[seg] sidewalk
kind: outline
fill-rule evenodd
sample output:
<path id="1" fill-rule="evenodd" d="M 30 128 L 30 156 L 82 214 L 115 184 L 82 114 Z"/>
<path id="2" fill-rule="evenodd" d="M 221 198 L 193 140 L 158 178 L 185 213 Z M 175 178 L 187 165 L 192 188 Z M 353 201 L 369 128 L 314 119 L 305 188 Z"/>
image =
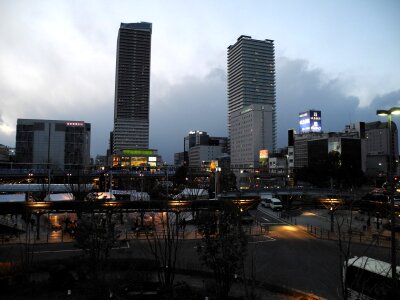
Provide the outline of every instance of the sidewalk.
<path id="1" fill-rule="evenodd" d="M 368 215 L 353 211 L 353 212 L 345 210 L 336 210 L 332 216 L 327 209 L 314 209 L 303 212 L 297 216 L 292 216 L 282 219 L 291 224 L 296 225 L 314 236 L 318 238 L 337 240 L 339 237 L 338 233 L 340 232 L 342 239 L 350 239 L 354 242 L 369 244 L 375 244 L 379 246 L 390 247 L 391 245 L 390 240 L 391 232 L 383 227 L 385 221 L 380 218 L 372 217 L 368 223 Z M 399 248 L 400 233 L 396 231 L 396 241 Z"/>
<path id="2" fill-rule="evenodd" d="M 247 290 L 248 294 L 253 293 L 258 300 L 294 300 L 298 299 L 319 300 L 325 299 L 311 294 L 296 290 L 253 281 L 253 287 L 250 282 L 247 286 Z M 209 296 L 210 299 L 213 294 L 210 287 L 213 283 L 213 279 L 204 279 L 204 276 L 188 275 L 178 273 L 175 277 L 175 283 L 180 281 L 188 283 L 192 287 L 204 291 L 204 297 Z M 246 286 L 243 282 L 239 281 L 234 283 L 233 282 L 229 295 L 235 297 L 241 297 L 245 296 L 246 292 Z"/>

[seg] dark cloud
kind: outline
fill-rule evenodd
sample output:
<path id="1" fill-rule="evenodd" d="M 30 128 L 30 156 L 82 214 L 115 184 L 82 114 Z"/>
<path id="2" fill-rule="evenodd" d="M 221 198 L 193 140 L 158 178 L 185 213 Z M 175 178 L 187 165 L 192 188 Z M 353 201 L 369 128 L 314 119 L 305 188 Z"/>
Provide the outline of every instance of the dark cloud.
<path id="1" fill-rule="evenodd" d="M 220 69 L 212 69 L 208 75 L 203 78 L 187 77 L 183 79 L 180 83 L 169 87 L 164 97 L 157 99 L 151 100 L 150 132 L 150 146 L 158 150 L 165 160 L 169 162 L 173 162 L 173 153 L 183 151 L 183 140 L 190 130 L 200 130 L 208 132 L 211 136 L 227 136 L 227 111 L 226 74 L 224 70 Z M 152 88 L 157 89 L 163 82 L 153 82 Z"/>
<path id="2" fill-rule="evenodd" d="M 357 97 L 346 95 L 345 90 L 349 82 L 344 82 L 342 78 L 330 78 L 323 70 L 310 68 L 308 62 L 304 60 L 279 57 L 277 61 L 277 93 L 278 147 L 287 147 L 287 130 L 291 128 L 298 130 L 298 113 L 310 109 L 322 110 L 322 124 L 324 132 L 337 131 L 342 131 L 347 124 L 362 121 L 368 122 L 378 120 L 376 109 L 399 105 L 400 90 L 375 97 L 370 105 L 365 107 L 360 107 L 360 102 Z M 158 149 L 163 158 L 169 162 L 173 162 L 173 153 L 183 151 L 183 138 L 191 130 L 203 130 L 214 136 L 227 136 L 227 92 L 226 71 L 218 68 L 210 71 L 208 75 L 203 78 L 186 77 L 181 83 L 164 88 L 165 96 L 155 99 L 151 105 L 151 147 Z M 154 81 L 152 88 L 154 89 L 167 84 L 161 81 Z"/>
<path id="3" fill-rule="evenodd" d="M 150 148 L 158 149 L 164 160 L 173 163 L 173 153 L 183 151 L 183 139 L 190 130 L 203 130 L 214 136 L 227 136 L 227 81 L 226 70 L 219 68 L 213 68 L 203 77 L 185 77 L 177 83 L 172 84 L 152 73 L 150 115 Z M 345 94 L 346 87 L 352 82 L 344 82 L 344 78 L 330 78 L 323 70 L 310 67 L 306 60 L 277 57 L 277 93 L 278 147 L 285 147 L 287 143 L 287 130 L 291 128 L 298 129 L 298 113 L 310 109 L 322 110 L 322 125 L 324 131 L 342 131 L 346 124 L 361 121 L 373 121 L 381 119 L 376 116 L 376 109 L 400 105 L 400 89 L 386 94 L 376 96 L 368 106 L 361 107 L 359 98 Z M 113 67 L 110 62 L 105 75 L 81 74 L 68 82 L 69 88 L 49 85 L 47 96 L 44 100 L 41 90 L 25 91 L 9 97 L 0 113 L 0 126 L 8 122 L 5 115 L 14 105 L 19 114 L 14 117 L 31 118 L 82 120 L 92 124 L 92 155 L 105 154 L 113 124 Z M 12 146 L 15 142 L 15 133 L 7 136 L 0 131 L 0 143 Z M 12 94 L 12 90 L 0 84 L 3 96 Z M 47 75 L 45 82 L 52 83 Z"/>
<path id="4" fill-rule="evenodd" d="M 360 107 L 360 100 L 356 97 L 345 94 L 345 87 L 350 83 L 342 81 L 342 78 L 329 78 L 321 69 L 311 69 L 307 61 L 303 60 L 291 60 L 281 56 L 277 61 L 277 106 L 278 128 L 278 146 L 283 147 L 287 145 L 287 130 L 291 128 L 298 130 L 298 113 L 304 111 L 311 109 L 321 110 L 322 118 L 322 127 L 325 132 L 336 131 L 342 131 L 347 124 L 362 121 L 368 122 L 378 120 L 376 113 L 376 109 L 399 105 L 400 94 L 400 90 L 383 95 L 375 97 L 369 106 L 364 107 Z"/>
<path id="5" fill-rule="evenodd" d="M 400 104 L 400 88 L 399 90 L 393 91 L 389 93 L 383 95 L 379 95 L 374 98 L 370 105 L 371 108 L 376 109 L 389 109 L 392 107 L 399 106 Z"/>

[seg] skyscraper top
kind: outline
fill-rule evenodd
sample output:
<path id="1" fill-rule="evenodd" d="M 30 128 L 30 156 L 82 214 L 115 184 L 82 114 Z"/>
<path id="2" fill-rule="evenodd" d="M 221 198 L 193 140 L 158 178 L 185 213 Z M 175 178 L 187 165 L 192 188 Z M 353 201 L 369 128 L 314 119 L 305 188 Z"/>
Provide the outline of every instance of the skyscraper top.
<path id="1" fill-rule="evenodd" d="M 238 43 L 243 40 L 247 40 L 251 42 L 267 42 L 265 43 L 273 44 L 274 42 L 274 40 L 268 39 L 260 40 L 254 39 L 250 36 L 246 35 L 241 35 L 238 39 L 237 37 L 237 42 L 235 43 Z M 235 45 L 231 45 L 227 47 L 229 48 L 227 49 L 229 49 Z"/>
<path id="2" fill-rule="evenodd" d="M 152 30 L 152 23 L 144 22 L 141 22 L 137 23 L 121 23 L 120 28 L 127 29 L 139 30 L 150 31 L 151 34 Z"/>

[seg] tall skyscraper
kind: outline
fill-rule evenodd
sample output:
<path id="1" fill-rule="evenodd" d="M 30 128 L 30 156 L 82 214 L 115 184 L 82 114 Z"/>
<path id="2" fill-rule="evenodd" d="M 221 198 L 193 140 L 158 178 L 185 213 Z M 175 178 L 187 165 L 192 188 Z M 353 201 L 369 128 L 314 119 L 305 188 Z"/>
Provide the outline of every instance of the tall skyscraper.
<path id="1" fill-rule="evenodd" d="M 147 149 L 149 146 L 149 110 L 150 76 L 151 46 L 152 23 L 142 22 L 140 23 L 121 23 L 118 36 L 116 62 L 115 97 L 114 112 L 113 152 L 120 150 L 135 149 Z"/>
<path id="2" fill-rule="evenodd" d="M 233 168 L 257 167 L 258 165 L 260 150 L 267 150 L 272 153 L 276 147 L 276 106 L 275 73 L 274 40 L 256 40 L 248 36 L 243 35 L 238 38 L 236 43 L 228 47 L 228 128 L 230 141 L 231 163 Z M 247 133 L 251 133 L 251 138 L 242 138 Z"/>

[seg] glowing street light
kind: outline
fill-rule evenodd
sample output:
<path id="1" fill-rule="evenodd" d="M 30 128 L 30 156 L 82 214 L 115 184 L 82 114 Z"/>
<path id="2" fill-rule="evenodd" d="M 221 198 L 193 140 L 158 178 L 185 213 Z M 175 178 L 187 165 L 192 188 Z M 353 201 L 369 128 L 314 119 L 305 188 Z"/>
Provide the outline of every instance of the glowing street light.
<path id="1" fill-rule="evenodd" d="M 67 181 L 68 187 L 70 182 L 70 177 L 73 175 L 70 173 L 68 173 L 66 174 L 67 178 Z"/>
<path id="2" fill-rule="evenodd" d="M 377 110 L 376 113 L 379 116 L 386 116 L 388 120 L 389 136 L 389 159 L 388 172 L 390 191 L 390 207 L 391 229 L 391 265 L 393 285 L 393 289 L 396 290 L 397 286 L 396 261 L 396 243 L 395 226 L 396 220 L 395 216 L 394 195 L 394 189 L 393 166 L 393 159 L 394 151 L 393 146 L 392 119 L 392 115 L 400 115 L 400 107 L 394 107 L 388 110 Z"/>
<path id="3" fill-rule="evenodd" d="M 32 180 L 33 174 L 32 170 L 31 169 L 28 175 L 28 196 L 27 198 L 29 202 L 31 199 L 31 194 L 30 185 Z"/>
<path id="4" fill-rule="evenodd" d="M 216 167 L 215 170 L 215 200 L 217 200 L 217 183 L 218 173 L 221 172 L 221 168 L 220 167 Z"/>

